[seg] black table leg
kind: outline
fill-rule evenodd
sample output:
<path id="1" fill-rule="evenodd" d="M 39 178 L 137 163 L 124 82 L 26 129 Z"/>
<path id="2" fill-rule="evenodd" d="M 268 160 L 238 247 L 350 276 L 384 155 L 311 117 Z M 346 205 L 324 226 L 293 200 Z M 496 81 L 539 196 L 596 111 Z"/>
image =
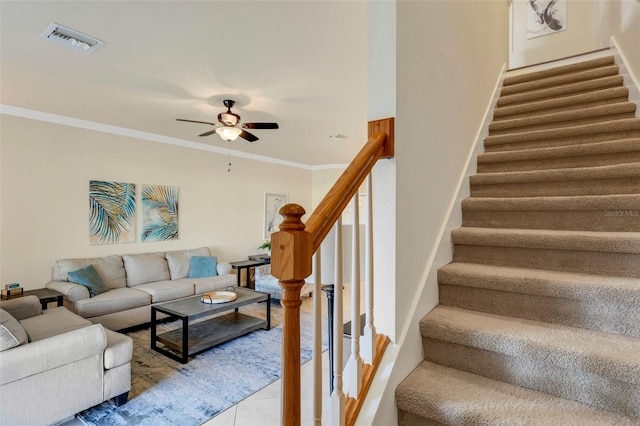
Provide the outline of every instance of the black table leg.
<path id="1" fill-rule="evenodd" d="M 151 348 L 155 350 L 157 350 L 156 340 L 157 332 L 156 328 L 157 324 L 156 317 L 156 309 L 152 305 L 151 310 Z"/>
<path id="2" fill-rule="evenodd" d="M 271 299 L 270 295 L 268 295 L 267 300 L 267 305 L 266 309 L 267 313 L 266 317 L 267 321 L 267 326 L 266 330 L 270 330 L 271 328 Z"/>
<path id="3" fill-rule="evenodd" d="M 188 346 L 188 319 L 186 316 L 184 319 L 183 317 L 182 332 L 182 357 L 181 362 L 185 364 L 188 362 L 189 351 Z"/>

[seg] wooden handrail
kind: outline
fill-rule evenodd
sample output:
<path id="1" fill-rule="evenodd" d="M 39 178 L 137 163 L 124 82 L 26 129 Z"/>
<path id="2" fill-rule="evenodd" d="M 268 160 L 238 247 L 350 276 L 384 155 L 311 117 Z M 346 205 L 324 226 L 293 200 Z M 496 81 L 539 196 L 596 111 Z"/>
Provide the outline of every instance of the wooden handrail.
<path id="1" fill-rule="evenodd" d="M 300 294 L 305 278 L 312 273 L 312 256 L 328 233 L 379 158 L 392 157 L 394 149 L 394 118 L 368 122 L 369 139 L 309 218 L 306 225 L 300 219 L 305 213 L 304 207 L 294 204 L 287 204 L 278 211 L 285 218 L 280 226 L 280 231 L 272 234 L 272 254 L 271 265 L 272 275 L 278 278 L 283 291 L 281 302 L 283 310 L 282 383 L 282 424 L 288 426 L 297 426 L 301 425 L 300 394 Z"/>
<path id="2" fill-rule="evenodd" d="M 313 253 L 317 250 L 337 219 L 342 213 L 366 177 L 371 171 L 379 158 L 389 158 L 393 156 L 394 148 L 394 118 L 385 119 L 369 122 L 369 138 L 367 142 L 346 169 L 319 204 L 306 222 L 306 230 L 313 235 Z"/>

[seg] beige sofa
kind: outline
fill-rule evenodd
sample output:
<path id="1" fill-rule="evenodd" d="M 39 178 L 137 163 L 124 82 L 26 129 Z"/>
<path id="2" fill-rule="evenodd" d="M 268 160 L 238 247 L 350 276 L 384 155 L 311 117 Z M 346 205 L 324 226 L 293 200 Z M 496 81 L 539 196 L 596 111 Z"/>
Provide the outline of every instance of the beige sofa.
<path id="1" fill-rule="evenodd" d="M 154 304 L 182 298 L 237 285 L 236 276 L 231 273 L 231 264 L 224 262 L 217 262 L 217 275 L 200 278 L 189 278 L 191 256 L 212 256 L 210 251 L 206 246 L 198 249 L 124 255 L 114 255 L 100 258 L 66 259 L 57 260 L 54 265 L 52 279 L 45 287 L 63 293 L 64 307 L 94 323 L 101 324 L 110 330 L 119 330 L 150 322 L 150 306 Z M 109 290 L 91 297 L 87 287 L 70 282 L 69 273 L 91 264 Z"/>
<path id="2" fill-rule="evenodd" d="M 59 307 L 42 311 L 39 299 L 35 295 L 0 302 L 0 424 L 16 426 L 23 425 L 49 425 L 72 416 L 79 412 L 113 398 L 118 406 L 125 403 L 131 386 L 131 373 L 132 341 L 128 336 L 105 329 L 102 325 L 93 324 L 63 307 Z"/>

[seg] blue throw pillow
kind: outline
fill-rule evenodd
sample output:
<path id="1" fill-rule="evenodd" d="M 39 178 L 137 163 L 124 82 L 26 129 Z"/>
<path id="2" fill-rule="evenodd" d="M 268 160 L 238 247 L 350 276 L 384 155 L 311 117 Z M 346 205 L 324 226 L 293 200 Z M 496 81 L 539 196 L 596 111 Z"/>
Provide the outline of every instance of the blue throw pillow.
<path id="1" fill-rule="evenodd" d="M 195 278 L 210 277 L 217 276 L 217 257 L 213 256 L 192 256 L 190 259 L 189 278 Z"/>
<path id="2" fill-rule="evenodd" d="M 90 297 L 106 292 L 108 289 L 97 272 L 91 264 L 74 271 L 70 271 L 68 274 L 70 281 L 87 287 L 90 293 Z"/>

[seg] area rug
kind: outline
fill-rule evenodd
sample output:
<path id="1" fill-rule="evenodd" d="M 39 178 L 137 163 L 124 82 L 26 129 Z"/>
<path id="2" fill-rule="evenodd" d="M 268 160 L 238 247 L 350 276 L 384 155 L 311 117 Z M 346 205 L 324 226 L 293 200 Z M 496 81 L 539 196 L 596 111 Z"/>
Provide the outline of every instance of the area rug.
<path id="1" fill-rule="evenodd" d="M 150 328 L 127 333 L 133 339 L 132 386 L 127 403 L 118 407 L 110 400 L 77 415 L 88 425 L 179 425 L 184 426 L 199 425 L 263 388 L 281 377 L 281 355 L 282 327 L 278 326 L 269 331 L 259 330 L 217 346 L 192 357 L 187 364 L 182 364 L 150 349 Z M 306 362 L 312 358 L 312 316 L 301 312 L 301 362 Z M 327 347 L 326 325 L 323 325 L 323 348 Z M 162 327 L 173 327 L 174 323 L 166 323 Z"/>

